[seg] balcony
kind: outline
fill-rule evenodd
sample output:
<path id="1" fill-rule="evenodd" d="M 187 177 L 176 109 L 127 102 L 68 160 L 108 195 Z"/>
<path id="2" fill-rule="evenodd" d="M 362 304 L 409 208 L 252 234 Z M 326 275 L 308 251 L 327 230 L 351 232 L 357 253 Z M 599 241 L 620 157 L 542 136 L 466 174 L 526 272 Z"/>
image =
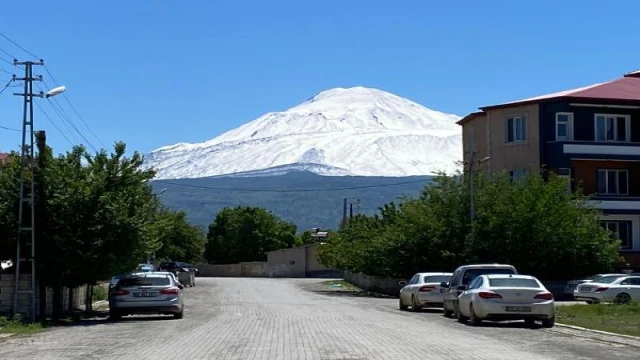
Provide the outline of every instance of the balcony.
<path id="1" fill-rule="evenodd" d="M 607 142 L 585 141 L 550 141 L 545 144 L 545 157 L 547 166 L 552 167 L 565 167 L 569 163 L 571 159 L 587 159 L 636 160 L 640 161 L 640 142 Z"/>
<path id="2" fill-rule="evenodd" d="M 596 195 L 591 198 L 588 203 L 598 209 L 609 212 L 624 213 L 640 213 L 640 197 L 630 196 L 600 196 Z"/>

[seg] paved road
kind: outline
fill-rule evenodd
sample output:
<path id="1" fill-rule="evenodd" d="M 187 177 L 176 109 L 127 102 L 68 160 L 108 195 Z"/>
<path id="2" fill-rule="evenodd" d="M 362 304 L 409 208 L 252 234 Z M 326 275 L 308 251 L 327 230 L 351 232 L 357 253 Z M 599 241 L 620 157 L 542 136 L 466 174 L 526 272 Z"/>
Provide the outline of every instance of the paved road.
<path id="1" fill-rule="evenodd" d="M 184 320 L 143 317 L 127 319 L 118 323 L 101 320 L 86 321 L 83 325 L 60 328 L 27 338 L 14 338 L 0 342 L 0 359 L 149 359 L 168 358 L 191 359 L 386 359 L 511 359 L 637 359 L 640 348 L 626 345 L 618 345 L 570 336 L 558 329 L 527 329 L 520 325 L 485 326 L 473 328 L 445 318 L 438 312 L 400 312 L 395 299 L 358 297 L 341 294 L 330 295 L 309 291 L 320 289 L 321 280 L 301 279 L 262 279 L 200 278 L 196 287 L 186 289 L 187 305 Z"/>

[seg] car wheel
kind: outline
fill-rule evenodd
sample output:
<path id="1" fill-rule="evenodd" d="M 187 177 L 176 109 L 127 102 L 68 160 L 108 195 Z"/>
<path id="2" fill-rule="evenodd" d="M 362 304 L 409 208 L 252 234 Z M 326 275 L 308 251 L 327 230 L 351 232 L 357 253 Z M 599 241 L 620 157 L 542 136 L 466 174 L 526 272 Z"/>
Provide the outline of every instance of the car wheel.
<path id="1" fill-rule="evenodd" d="M 455 316 L 458 322 L 462 323 L 466 323 L 467 319 L 467 317 L 463 316 L 458 307 L 455 312 Z"/>
<path id="2" fill-rule="evenodd" d="M 406 311 L 408 308 L 408 306 L 404 304 L 402 300 L 402 296 L 400 296 L 399 301 L 399 309 L 403 311 Z"/>
<path id="3" fill-rule="evenodd" d="M 414 312 L 420 311 L 421 307 L 417 305 L 417 300 L 416 302 L 415 296 L 412 295 L 411 302 L 411 310 Z"/>
<path id="4" fill-rule="evenodd" d="M 109 316 L 110 320 L 117 321 L 122 319 L 122 314 L 119 312 L 115 310 L 110 310 L 109 312 Z"/>
<path id="5" fill-rule="evenodd" d="M 550 328 L 554 327 L 555 323 L 555 316 L 552 317 L 548 319 L 543 319 L 542 322 L 542 326 L 546 328 Z"/>
<path id="6" fill-rule="evenodd" d="M 184 309 L 183 307 L 179 313 L 175 313 L 174 315 L 174 319 L 183 319 L 184 315 Z"/>
<path id="7" fill-rule="evenodd" d="M 535 324 L 535 320 L 531 319 L 525 319 L 525 326 L 528 327 L 533 327 Z"/>
<path id="8" fill-rule="evenodd" d="M 473 305 L 474 304 L 470 304 L 469 314 L 470 312 L 469 322 L 472 326 L 476 326 L 481 325 L 482 321 L 482 319 L 478 318 L 474 310 Z"/>
<path id="9" fill-rule="evenodd" d="M 614 301 L 617 304 L 629 304 L 631 301 L 631 297 L 629 294 L 625 293 L 621 293 L 617 295 Z"/>

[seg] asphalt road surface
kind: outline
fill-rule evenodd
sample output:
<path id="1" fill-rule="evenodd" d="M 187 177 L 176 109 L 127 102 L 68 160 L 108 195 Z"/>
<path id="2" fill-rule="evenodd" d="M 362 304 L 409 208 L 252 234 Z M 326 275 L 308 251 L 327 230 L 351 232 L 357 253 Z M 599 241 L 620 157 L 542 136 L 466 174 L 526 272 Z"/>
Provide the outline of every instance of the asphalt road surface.
<path id="1" fill-rule="evenodd" d="M 400 359 L 526 359 L 638 359 L 640 342 L 634 346 L 597 340 L 561 329 L 529 329 L 520 324 L 486 325 L 476 328 L 445 318 L 438 311 L 404 312 L 397 310 L 397 299 L 364 297 L 346 293 L 321 293 L 329 288 L 321 284 L 323 280 L 304 279 L 197 278 L 197 287 L 186 289 L 186 303 L 185 318 L 181 320 L 149 316 L 126 318 L 118 323 L 103 319 L 87 320 L 80 325 L 63 327 L 27 337 L 10 338 L 0 341 L 0 359 L 156 359 L 163 358 L 186 359 Z"/>

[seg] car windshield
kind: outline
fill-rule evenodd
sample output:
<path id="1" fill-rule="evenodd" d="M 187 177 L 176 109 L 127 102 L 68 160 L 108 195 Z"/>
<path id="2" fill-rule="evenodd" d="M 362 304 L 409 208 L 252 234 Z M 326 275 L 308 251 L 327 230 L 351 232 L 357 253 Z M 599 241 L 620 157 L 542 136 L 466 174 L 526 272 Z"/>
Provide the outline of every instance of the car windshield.
<path id="1" fill-rule="evenodd" d="M 124 287 L 149 286 L 166 286 L 171 284 L 171 283 L 168 277 L 136 277 L 134 278 L 127 278 L 121 279 L 118 283 L 118 287 Z"/>
<path id="2" fill-rule="evenodd" d="M 481 275 L 496 274 L 516 274 L 512 268 L 473 268 L 465 271 L 462 281 L 462 285 L 468 285 L 477 277 Z"/>
<path id="3" fill-rule="evenodd" d="M 493 278 L 488 280 L 491 287 L 501 287 L 522 288 L 539 288 L 539 284 L 535 280 L 531 279 L 519 278 Z"/>
<path id="4" fill-rule="evenodd" d="M 613 276 L 604 276 L 598 277 L 594 279 L 593 280 L 594 283 L 607 283 L 605 284 L 611 283 L 620 278 L 624 276 L 615 275 L 611 275 Z"/>
<path id="5" fill-rule="evenodd" d="M 449 282 L 450 278 L 450 276 L 446 275 L 430 275 L 428 276 L 424 276 L 423 281 L 425 283 L 436 283 Z"/>

